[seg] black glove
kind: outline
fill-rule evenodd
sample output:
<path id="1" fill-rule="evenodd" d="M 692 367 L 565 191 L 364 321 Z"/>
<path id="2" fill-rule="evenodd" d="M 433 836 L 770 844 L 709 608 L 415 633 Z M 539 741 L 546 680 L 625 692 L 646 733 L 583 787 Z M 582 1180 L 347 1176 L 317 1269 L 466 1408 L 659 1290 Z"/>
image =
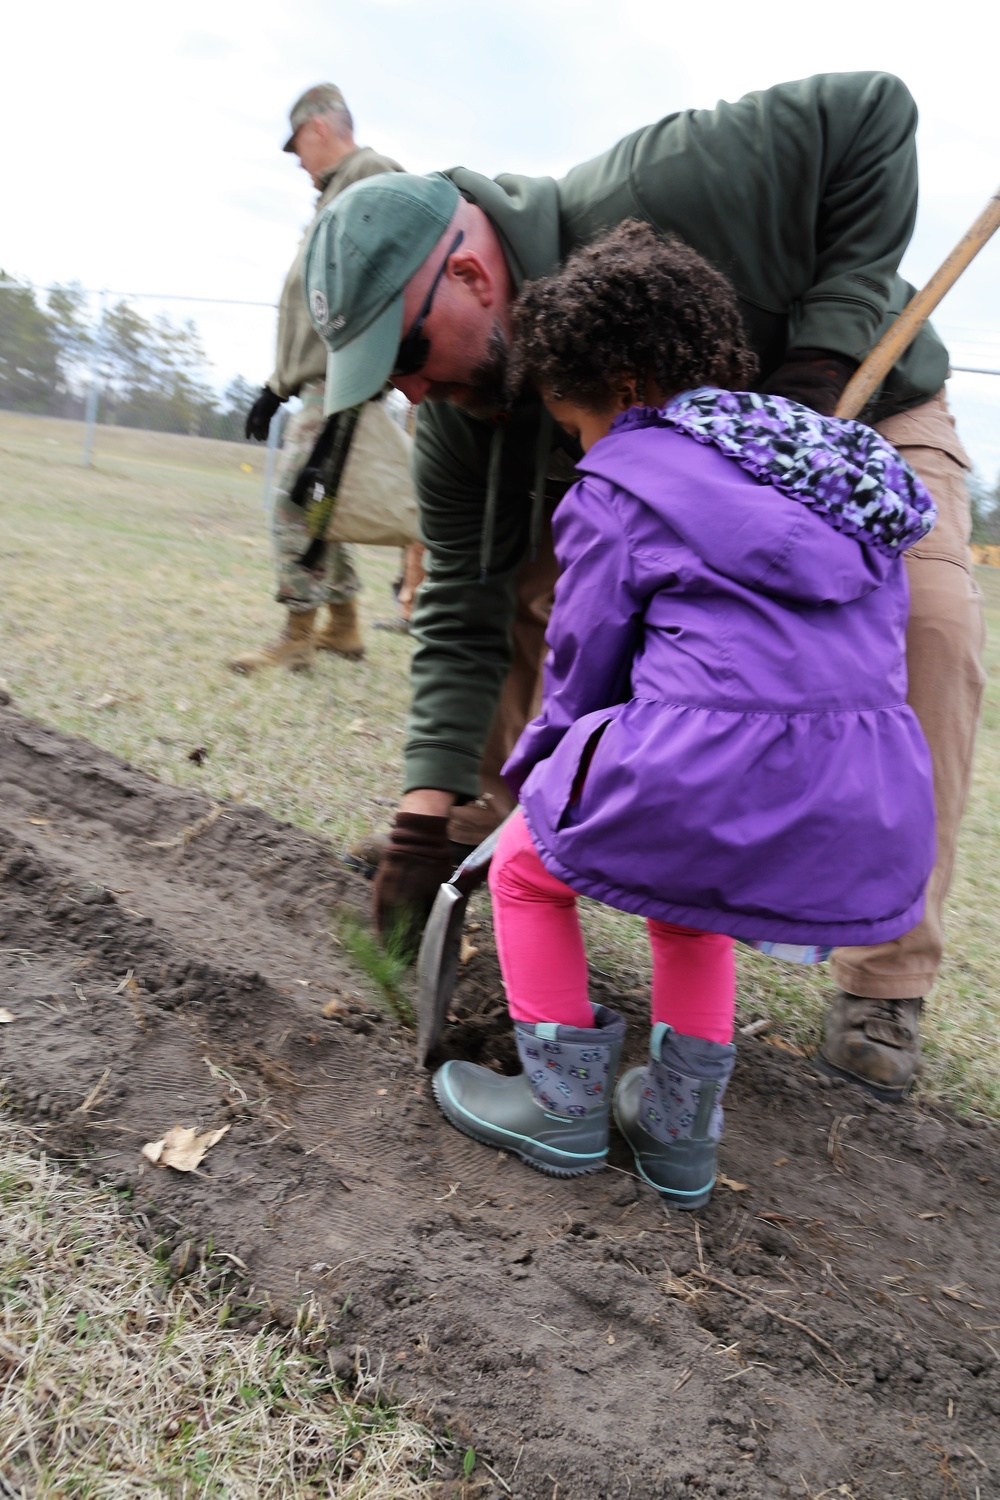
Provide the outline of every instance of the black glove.
<path id="1" fill-rule="evenodd" d="M 245 422 L 245 435 L 247 439 L 255 439 L 266 441 L 273 416 L 283 402 L 283 398 L 276 395 L 268 386 L 264 385 L 259 395 L 247 414 Z"/>
<path id="2" fill-rule="evenodd" d="M 373 893 L 375 923 L 384 940 L 395 937 L 402 951 L 414 958 L 424 928 L 440 886 L 451 877 L 456 864 L 448 838 L 448 817 L 398 812 L 391 830 L 387 847 L 380 860 Z"/>
<path id="3" fill-rule="evenodd" d="M 857 362 L 843 355 L 820 349 L 810 348 L 789 350 L 782 365 L 774 371 L 761 388 L 764 393 L 783 396 L 807 406 L 822 415 L 832 416 L 845 386 L 857 368 Z"/>

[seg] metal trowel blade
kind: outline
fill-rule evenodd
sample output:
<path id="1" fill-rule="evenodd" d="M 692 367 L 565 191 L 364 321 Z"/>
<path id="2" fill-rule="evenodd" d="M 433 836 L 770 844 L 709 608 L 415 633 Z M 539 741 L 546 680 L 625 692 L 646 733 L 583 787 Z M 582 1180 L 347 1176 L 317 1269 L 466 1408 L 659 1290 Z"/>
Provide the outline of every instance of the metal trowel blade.
<path id="1" fill-rule="evenodd" d="M 462 934 L 468 899 L 457 887 L 449 882 L 442 885 L 437 894 L 423 935 L 418 960 L 417 1039 L 418 1065 L 424 1066 L 438 1044 L 456 981 L 460 955 Z"/>

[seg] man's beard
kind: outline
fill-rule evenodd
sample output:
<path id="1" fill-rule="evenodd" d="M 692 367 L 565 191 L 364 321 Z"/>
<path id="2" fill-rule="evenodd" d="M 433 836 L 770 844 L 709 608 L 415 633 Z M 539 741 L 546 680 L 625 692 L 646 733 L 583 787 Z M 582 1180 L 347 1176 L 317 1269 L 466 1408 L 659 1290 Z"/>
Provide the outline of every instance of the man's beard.
<path id="1" fill-rule="evenodd" d="M 450 401 L 477 418 L 492 418 L 509 406 L 506 384 L 509 362 L 509 346 L 501 325 L 495 321 L 489 333 L 483 358 L 472 371 L 469 381 L 461 384 L 442 382 L 433 383 L 425 398 L 434 401 Z"/>
<path id="2" fill-rule="evenodd" d="M 468 404 L 467 409 L 480 416 L 493 416 L 507 406 L 506 382 L 509 364 L 509 346 L 502 328 L 495 320 L 491 329 L 482 361 L 475 367 L 470 382 L 475 404 Z"/>

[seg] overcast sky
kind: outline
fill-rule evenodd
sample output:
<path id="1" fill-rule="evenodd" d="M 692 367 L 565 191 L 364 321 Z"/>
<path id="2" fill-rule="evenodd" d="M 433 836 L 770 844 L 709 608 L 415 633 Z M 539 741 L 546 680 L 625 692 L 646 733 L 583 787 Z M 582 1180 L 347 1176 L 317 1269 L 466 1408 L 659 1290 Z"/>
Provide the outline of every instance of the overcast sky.
<path id="1" fill-rule="evenodd" d="M 611 145 L 618 137 L 674 109 L 701 105 L 818 71 L 886 69 L 905 79 L 920 105 L 921 199 L 917 230 L 902 270 L 917 285 L 927 278 L 1000 184 L 1000 112 L 997 108 L 996 60 L 1000 29 L 993 6 L 961 0 L 945 6 L 850 0 L 739 5 L 729 0 L 682 5 L 660 0 L 511 0 L 490 7 L 449 0 L 177 0 L 154 6 L 99 0 L 83 5 L 53 0 L 9 12 L 0 35 L 0 101 L 4 162 L 0 209 L 0 267 L 37 285 L 77 279 L 87 287 L 274 303 L 314 196 L 294 157 L 281 154 L 289 104 L 306 85 L 328 78 L 341 85 L 355 114 L 358 137 L 419 172 L 461 164 L 490 175 L 506 170 L 555 175 Z M 951 346 L 953 363 L 1000 369 L 1000 234 L 943 304 L 935 320 Z M 161 305 L 175 316 L 195 316 L 222 384 L 237 371 L 257 383 L 270 373 L 274 318 L 269 308 L 216 308 L 181 302 Z M 1000 377 L 955 375 L 950 392 L 978 468 L 992 483 L 1000 469 Z"/>

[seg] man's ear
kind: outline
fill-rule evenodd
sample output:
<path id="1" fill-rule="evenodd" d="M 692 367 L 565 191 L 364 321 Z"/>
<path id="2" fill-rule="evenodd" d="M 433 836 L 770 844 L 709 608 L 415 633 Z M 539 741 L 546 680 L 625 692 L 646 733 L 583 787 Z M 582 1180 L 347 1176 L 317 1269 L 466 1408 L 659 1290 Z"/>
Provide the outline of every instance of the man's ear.
<path id="1" fill-rule="evenodd" d="M 462 283 L 462 289 L 471 294 L 482 307 L 492 306 L 497 301 L 498 291 L 496 283 L 485 262 L 473 249 L 461 247 L 450 258 L 448 266 L 448 276 Z"/>

